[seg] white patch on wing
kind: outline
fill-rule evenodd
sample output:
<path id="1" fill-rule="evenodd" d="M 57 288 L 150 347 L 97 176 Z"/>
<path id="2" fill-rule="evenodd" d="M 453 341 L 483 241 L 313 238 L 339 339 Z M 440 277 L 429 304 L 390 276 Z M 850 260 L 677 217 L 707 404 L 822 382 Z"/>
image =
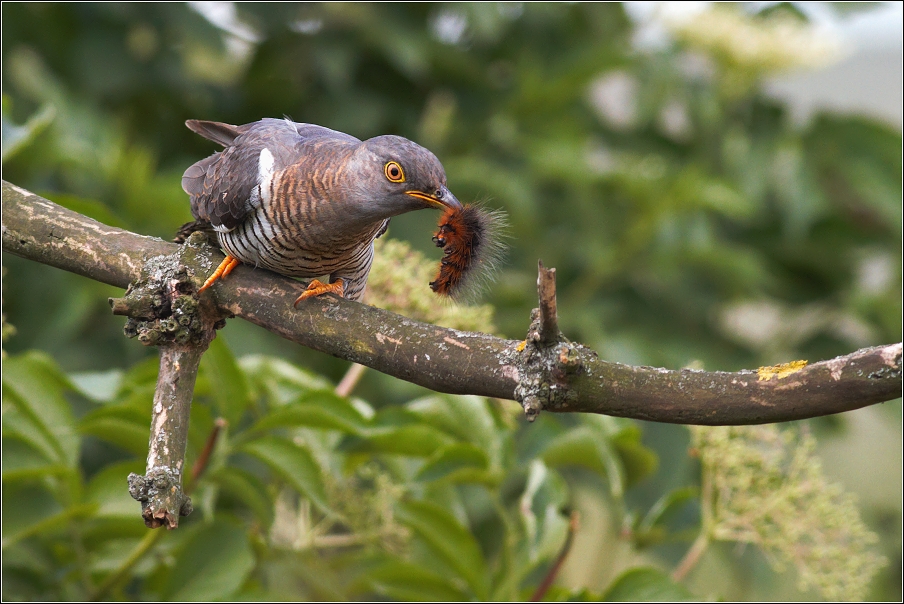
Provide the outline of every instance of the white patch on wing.
<path id="1" fill-rule="evenodd" d="M 259 178 L 261 181 L 272 175 L 274 163 L 274 158 L 272 154 L 268 149 L 264 148 L 261 152 L 259 158 Z"/>
<path id="2" fill-rule="evenodd" d="M 213 228 L 216 232 L 221 233 L 225 233 L 229 232 L 233 230 L 233 228 L 227 228 L 226 226 L 222 225 L 217 225 L 213 226 Z"/>
<path id="3" fill-rule="evenodd" d="M 259 187 L 261 200 L 267 203 L 270 201 L 270 185 L 274 170 L 274 165 L 275 161 L 273 155 L 268 149 L 264 148 L 261 152 L 259 158 Z"/>

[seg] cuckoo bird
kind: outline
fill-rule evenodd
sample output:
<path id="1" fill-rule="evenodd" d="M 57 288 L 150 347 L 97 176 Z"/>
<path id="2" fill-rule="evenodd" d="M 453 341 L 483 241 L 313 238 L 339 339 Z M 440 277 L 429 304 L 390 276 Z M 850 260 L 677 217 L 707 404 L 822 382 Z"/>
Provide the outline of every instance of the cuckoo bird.
<path id="1" fill-rule="evenodd" d="M 386 135 L 364 140 L 317 125 L 267 118 L 253 123 L 237 126 L 211 121 L 187 120 L 188 129 L 226 148 L 190 166 L 183 175 L 182 188 L 190 195 L 191 211 L 197 222 L 186 225 L 183 230 L 213 230 L 226 258 L 201 288 L 201 292 L 240 263 L 262 267 L 287 276 L 314 278 L 296 301 L 330 292 L 354 301 L 362 297 L 374 255 L 373 241 L 384 233 L 392 216 L 423 208 L 462 209 L 462 205 L 447 188 L 444 168 L 432 152 L 403 137 Z M 326 285 L 315 277 L 330 275 Z"/>

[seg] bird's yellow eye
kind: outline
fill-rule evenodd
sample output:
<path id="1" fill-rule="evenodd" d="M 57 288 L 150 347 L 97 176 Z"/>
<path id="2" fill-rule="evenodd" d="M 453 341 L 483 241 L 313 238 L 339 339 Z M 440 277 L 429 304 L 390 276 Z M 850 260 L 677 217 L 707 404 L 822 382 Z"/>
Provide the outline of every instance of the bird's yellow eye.
<path id="1" fill-rule="evenodd" d="M 386 177 L 390 182 L 397 183 L 405 182 L 405 176 L 401 166 L 396 161 L 390 161 L 384 165 L 384 173 Z"/>

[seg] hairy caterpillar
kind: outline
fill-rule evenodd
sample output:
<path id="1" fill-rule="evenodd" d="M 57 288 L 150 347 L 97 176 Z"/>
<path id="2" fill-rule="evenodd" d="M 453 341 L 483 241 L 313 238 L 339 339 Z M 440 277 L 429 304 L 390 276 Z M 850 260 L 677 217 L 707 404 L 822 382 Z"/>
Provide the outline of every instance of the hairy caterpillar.
<path id="1" fill-rule="evenodd" d="M 445 211 L 438 223 L 438 229 L 433 238 L 434 243 L 445 251 L 436 278 L 430 284 L 431 289 L 438 294 L 448 296 L 456 300 L 472 297 L 490 279 L 505 249 L 502 239 L 505 235 L 506 221 L 503 211 L 490 211 L 478 205 L 467 205 L 460 209 L 451 208 Z"/>

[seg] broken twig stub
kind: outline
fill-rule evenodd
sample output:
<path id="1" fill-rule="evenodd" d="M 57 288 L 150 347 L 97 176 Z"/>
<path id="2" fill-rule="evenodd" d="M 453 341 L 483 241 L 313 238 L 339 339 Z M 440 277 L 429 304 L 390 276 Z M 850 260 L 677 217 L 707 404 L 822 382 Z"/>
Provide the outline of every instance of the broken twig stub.
<path id="1" fill-rule="evenodd" d="M 570 342 L 559 333 L 557 319 L 555 268 L 546 269 L 540 260 L 538 267 L 538 288 L 539 308 L 533 310 L 527 336 L 523 344 L 518 346 L 519 358 L 519 382 L 515 391 L 515 399 L 521 403 L 528 421 L 534 421 L 542 409 L 553 409 L 566 404 L 569 392 L 569 375 L 579 373 L 583 364 L 579 347 Z"/>

